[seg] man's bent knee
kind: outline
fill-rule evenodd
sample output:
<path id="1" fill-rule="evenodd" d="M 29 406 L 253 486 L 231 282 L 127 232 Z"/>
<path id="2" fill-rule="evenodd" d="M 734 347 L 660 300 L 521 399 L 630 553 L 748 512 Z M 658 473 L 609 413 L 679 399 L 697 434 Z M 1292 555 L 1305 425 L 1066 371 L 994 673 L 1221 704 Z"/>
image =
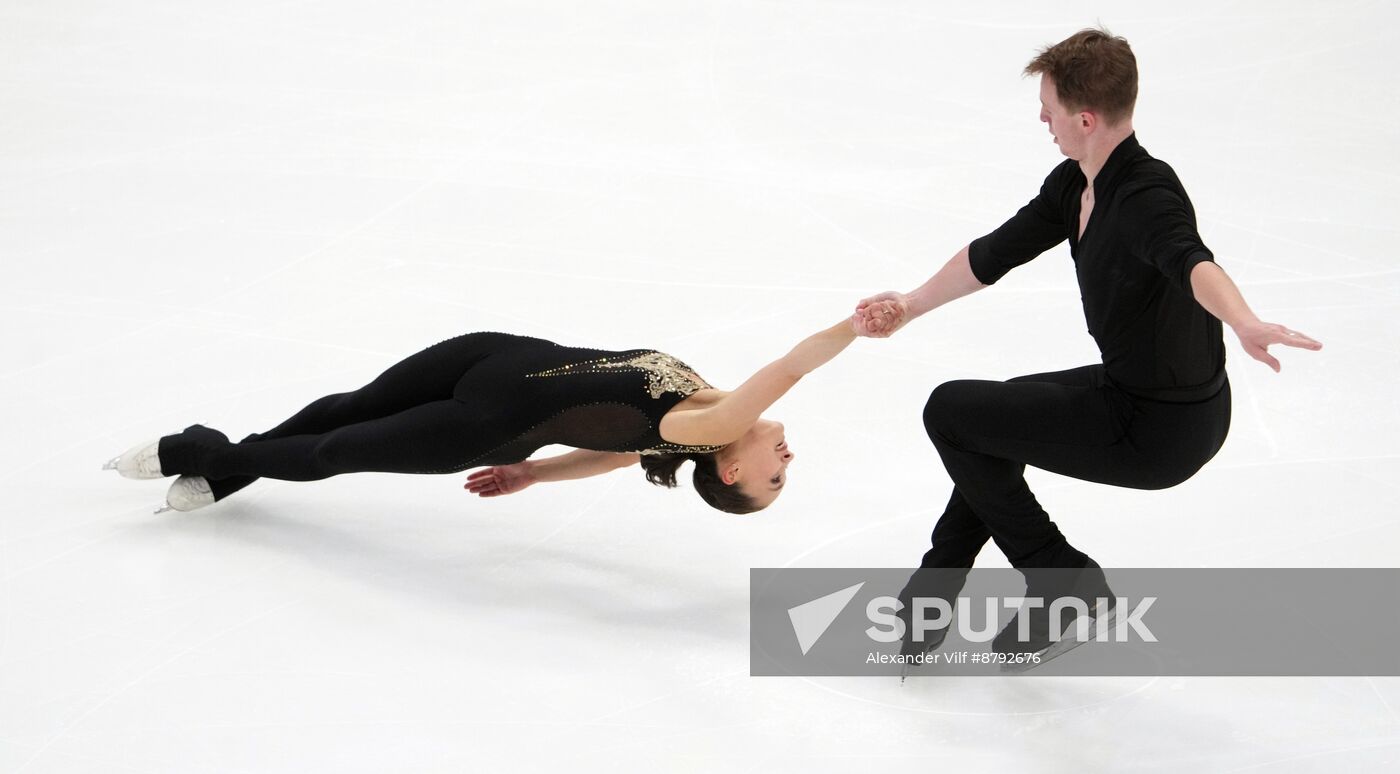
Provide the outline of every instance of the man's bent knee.
<path id="1" fill-rule="evenodd" d="M 974 380 L 956 380 L 941 384 L 932 391 L 923 410 L 923 422 L 930 439 L 950 441 L 956 435 L 955 428 L 958 421 L 978 406 L 978 397 L 985 383 Z"/>

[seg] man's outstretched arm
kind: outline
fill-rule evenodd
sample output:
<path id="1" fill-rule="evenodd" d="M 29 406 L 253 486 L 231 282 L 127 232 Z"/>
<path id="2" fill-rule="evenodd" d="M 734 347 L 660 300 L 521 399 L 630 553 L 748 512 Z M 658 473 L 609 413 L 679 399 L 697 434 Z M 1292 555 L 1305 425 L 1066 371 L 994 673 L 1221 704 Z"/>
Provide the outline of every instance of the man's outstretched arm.
<path id="1" fill-rule="evenodd" d="M 1321 343 L 1301 333 L 1277 324 L 1262 322 L 1251 310 L 1237 287 L 1224 270 L 1212 261 L 1202 261 L 1191 268 L 1190 283 L 1194 297 L 1207 311 L 1233 329 L 1247 354 L 1271 367 L 1276 372 L 1280 371 L 1280 362 L 1266 351 L 1270 345 L 1279 344 L 1316 351 L 1321 349 Z"/>
<path id="2" fill-rule="evenodd" d="M 887 292 L 864 299 L 858 304 L 854 318 L 859 334 L 874 337 L 887 337 L 911 320 L 943 305 L 995 283 L 1010 270 L 1031 260 L 1065 240 L 1068 236 L 1062 210 L 1058 203 L 1065 188 L 1078 174 L 1077 166 L 1068 160 L 1051 171 L 1043 183 L 1038 194 L 995 230 L 959 250 L 942 268 L 920 287 L 907 294 Z M 977 258 L 974 272 L 973 253 Z"/>
<path id="3" fill-rule="evenodd" d="M 987 286 L 978 279 L 970 268 L 969 249 L 966 245 L 923 285 L 907 294 L 889 291 L 863 299 L 858 305 L 856 311 L 857 325 L 862 334 L 874 337 L 887 337 L 912 320 L 955 299 L 968 295 Z"/>

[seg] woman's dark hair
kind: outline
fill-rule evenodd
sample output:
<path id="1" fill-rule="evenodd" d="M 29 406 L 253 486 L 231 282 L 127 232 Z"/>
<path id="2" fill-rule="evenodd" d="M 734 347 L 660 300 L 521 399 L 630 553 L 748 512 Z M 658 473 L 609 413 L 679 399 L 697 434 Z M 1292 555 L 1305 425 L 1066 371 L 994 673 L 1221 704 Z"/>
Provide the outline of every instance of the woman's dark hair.
<path id="1" fill-rule="evenodd" d="M 715 453 L 667 453 L 652 455 L 640 455 L 640 462 L 646 473 L 647 480 L 655 485 L 673 488 L 677 486 L 677 473 L 681 464 L 687 460 L 695 462 L 692 480 L 694 487 L 704 501 L 712 507 L 725 512 L 736 514 L 745 514 L 757 511 L 761 508 L 736 485 L 728 485 L 720 478 Z"/>

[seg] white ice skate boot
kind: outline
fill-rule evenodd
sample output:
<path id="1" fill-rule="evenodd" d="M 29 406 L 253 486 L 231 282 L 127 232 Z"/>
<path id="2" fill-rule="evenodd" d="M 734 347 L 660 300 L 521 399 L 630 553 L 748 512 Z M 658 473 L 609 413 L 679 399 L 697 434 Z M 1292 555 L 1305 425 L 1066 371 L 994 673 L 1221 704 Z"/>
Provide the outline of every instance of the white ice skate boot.
<path id="1" fill-rule="evenodd" d="M 215 499 L 207 479 L 202 476 L 181 475 L 172 484 L 167 493 L 165 505 L 153 512 L 157 514 L 172 510 L 183 512 L 191 511 L 214 503 Z"/>
<path id="2" fill-rule="evenodd" d="M 151 479 L 163 477 L 158 451 L 159 438 L 135 446 L 104 464 L 103 470 L 115 470 L 124 477 L 135 479 Z"/>

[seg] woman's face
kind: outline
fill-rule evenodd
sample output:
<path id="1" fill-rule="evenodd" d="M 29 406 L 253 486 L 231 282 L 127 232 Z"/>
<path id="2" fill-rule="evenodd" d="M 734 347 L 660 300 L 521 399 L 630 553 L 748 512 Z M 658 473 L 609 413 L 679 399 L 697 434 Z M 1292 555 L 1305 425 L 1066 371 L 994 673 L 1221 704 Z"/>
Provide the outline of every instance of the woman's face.
<path id="1" fill-rule="evenodd" d="M 787 466 L 795 457 L 786 442 L 784 426 L 778 422 L 760 418 L 748 432 L 721 452 L 718 460 L 721 478 L 728 484 L 740 486 L 742 491 L 762 507 L 771 504 L 783 490 L 787 482 Z"/>

